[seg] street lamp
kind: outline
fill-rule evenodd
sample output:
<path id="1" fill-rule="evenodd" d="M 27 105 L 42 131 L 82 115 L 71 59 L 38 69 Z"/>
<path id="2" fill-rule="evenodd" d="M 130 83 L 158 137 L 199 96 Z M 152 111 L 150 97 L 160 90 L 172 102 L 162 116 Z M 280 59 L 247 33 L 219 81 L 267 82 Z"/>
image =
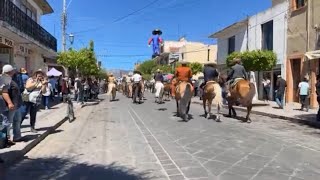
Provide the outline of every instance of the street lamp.
<path id="1" fill-rule="evenodd" d="M 72 46 L 74 42 L 74 36 L 71 32 L 71 34 L 69 34 L 69 40 Z"/>

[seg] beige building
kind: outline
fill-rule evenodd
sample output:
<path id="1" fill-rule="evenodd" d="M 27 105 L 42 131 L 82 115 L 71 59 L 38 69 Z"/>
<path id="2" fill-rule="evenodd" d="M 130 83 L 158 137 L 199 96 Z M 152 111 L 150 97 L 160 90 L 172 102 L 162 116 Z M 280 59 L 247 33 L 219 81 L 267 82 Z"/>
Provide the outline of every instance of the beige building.
<path id="1" fill-rule="evenodd" d="M 202 43 L 196 42 L 187 42 L 185 45 L 180 48 L 181 59 L 179 60 L 182 60 L 193 63 L 193 62 L 197 62 L 203 64 L 209 62 L 216 62 L 217 58 L 217 45 L 207 45 Z"/>
<path id="2" fill-rule="evenodd" d="M 318 106 L 315 89 L 316 77 L 319 73 L 320 69 L 320 62 L 319 64 L 320 54 L 319 50 L 320 48 L 320 0 L 289 0 L 290 6 L 289 4 L 290 9 L 288 14 L 288 18 L 287 57 L 287 69 L 286 73 L 287 85 L 287 92 L 286 96 L 288 102 L 300 102 L 296 95 L 298 87 L 299 82 L 305 77 L 309 77 L 310 86 L 312 87 L 311 98 L 310 102 L 312 107 Z M 284 0 L 276 0 L 279 1 L 286 1 Z"/>
<path id="3" fill-rule="evenodd" d="M 163 65 L 164 64 L 175 64 L 175 62 L 178 62 L 183 60 L 191 63 L 193 62 L 197 62 L 203 64 L 209 61 L 212 62 L 216 62 L 217 56 L 217 45 L 207 45 L 203 43 L 197 42 L 190 42 L 185 39 L 186 38 L 182 38 L 177 41 L 166 41 L 164 42 L 163 51 L 161 57 L 159 58 Z"/>
<path id="4" fill-rule="evenodd" d="M 31 73 L 38 69 L 47 70 L 51 67 L 55 67 L 60 70 L 64 69 L 56 66 L 57 46 L 57 40 L 40 25 L 40 20 L 42 15 L 53 13 L 53 9 L 46 0 L 0 0 L 0 68 L 5 64 L 9 63 L 18 68 L 26 68 Z"/>

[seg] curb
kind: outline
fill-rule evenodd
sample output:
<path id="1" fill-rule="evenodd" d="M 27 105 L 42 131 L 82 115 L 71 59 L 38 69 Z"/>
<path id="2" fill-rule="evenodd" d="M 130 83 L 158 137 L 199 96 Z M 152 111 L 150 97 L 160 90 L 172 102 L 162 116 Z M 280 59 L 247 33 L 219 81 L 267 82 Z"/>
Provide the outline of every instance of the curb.
<path id="1" fill-rule="evenodd" d="M 310 127 L 320 128 L 320 122 L 307 120 L 299 118 L 290 117 L 279 115 L 271 114 L 258 111 L 256 111 L 252 110 L 251 112 L 252 114 L 264 116 L 272 118 L 276 118 L 284 120 L 287 120 L 296 123 L 306 125 L 312 126 Z M 245 109 L 238 107 L 234 107 L 234 109 L 235 109 L 242 112 L 246 112 L 246 109 Z M 199 102 L 193 102 L 191 103 L 196 104 L 203 105 L 203 103 Z M 228 106 L 224 105 L 223 104 L 223 108 L 228 109 Z"/>
<path id="2" fill-rule="evenodd" d="M 43 133 L 38 135 L 39 136 L 26 145 L 23 149 L 19 150 L 6 152 L 2 154 L 0 154 L 0 156 L 3 161 L 4 162 L 0 164 L 1 167 L 1 164 L 5 167 L 8 167 L 14 164 L 23 158 L 25 154 L 26 154 L 53 132 L 68 120 L 66 117 L 56 123 Z M 82 107 L 79 107 L 74 109 L 75 112 L 79 111 Z"/>

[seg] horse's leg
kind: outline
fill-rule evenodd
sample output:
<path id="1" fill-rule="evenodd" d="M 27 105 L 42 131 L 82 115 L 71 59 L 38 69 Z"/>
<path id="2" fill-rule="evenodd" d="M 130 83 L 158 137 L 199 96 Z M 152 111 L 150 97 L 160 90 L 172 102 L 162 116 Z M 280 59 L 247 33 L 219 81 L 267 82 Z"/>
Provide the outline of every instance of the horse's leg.
<path id="1" fill-rule="evenodd" d="M 217 122 L 221 122 L 220 115 L 221 105 L 219 102 L 217 105 L 217 110 L 216 119 L 215 119 Z"/>
<path id="2" fill-rule="evenodd" d="M 208 101 L 208 112 L 209 116 L 207 118 L 209 119 L 211 117 L 211 113 L 212 103 L 213 99 L 210 98 Z"/>
<path id="3" fill-rule="evenodd" d="M 232 110 L 233 108 L 231 102 L 228 102 L 228 111 L 229 109 L 228 117 L 232 117 Z"/>
<path id="4" fill-rule="evenodd" d="M 237 117 L 237 114 L 233 106 L 232 107 L 232 113 L 234 118 Z"/>
<path id="5" fill-rule="evenodd" d="M 207 101 L 206 103 L 206 98 L 203 98 L 203 107 L 204 111 L 205 115 L 204 113 L 205 117 L 206 119 L 208 114 L 208 113 L 206 109 L 206 105 Z"/>
<path id="6" fill-rule="evenodd" d="M 250 117 L 251 112 L 252 108 L 252 104 L 249 104 L 247 107 L 247 111 L 246 122 L 251 123 L 252 121 Z"/>
<path id="7" fill-rule="evenodd" d="M 177 117 L 180 117 L 180 109 L 178 100 L 176 100 L 177 113 Z"/>

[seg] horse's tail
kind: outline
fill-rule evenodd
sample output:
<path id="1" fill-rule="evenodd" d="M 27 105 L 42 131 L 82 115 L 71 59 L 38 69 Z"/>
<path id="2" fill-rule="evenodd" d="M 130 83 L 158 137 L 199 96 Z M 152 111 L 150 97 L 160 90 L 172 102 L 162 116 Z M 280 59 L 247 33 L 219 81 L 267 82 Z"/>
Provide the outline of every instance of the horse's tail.
<path id="1" fill-rule="evenodd" d="M 252 101 L 252 100 L 254 97 L 256 93 L 256 91 L 255 84 L 251 82 L 250 81 L 249 86 L 250 87 L 247 97 L 247 101 L 248 99 L 251 103 Z"/>
<path id="2" fill-rule="evenodd" d="M 187 107 L 191 100 L 192 96 L 192 89 L 191 84 L 187 83 L 186 85 L 184 94 L 180 101 L 180 106 L 182 115 L 185 115 L 187 111 Z"/>
<path id="3" fill-rule="evenodd" d="M 222 105 L 223 98 L 222 95 L 222 90 L 221 86 L 217 83 L 215 83 L 214 86 L 214 90 L 215 96 L 213 100 L 214 104 L 216 104 L 216 105 L 221 107 Z"/>

